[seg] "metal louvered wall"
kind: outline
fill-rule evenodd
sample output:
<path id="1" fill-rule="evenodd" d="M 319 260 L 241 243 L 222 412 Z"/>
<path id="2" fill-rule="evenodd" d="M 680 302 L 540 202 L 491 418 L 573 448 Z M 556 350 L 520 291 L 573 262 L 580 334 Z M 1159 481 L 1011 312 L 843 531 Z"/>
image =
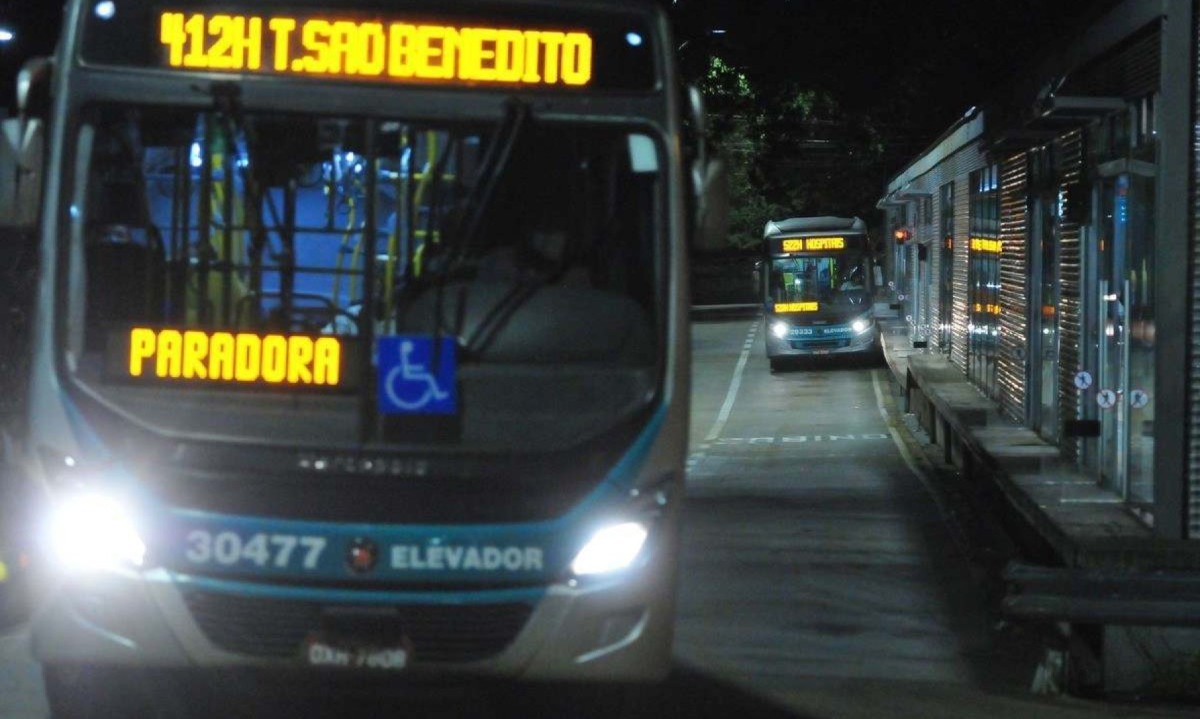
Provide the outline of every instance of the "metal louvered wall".
<path id="1" fill-rule="evenodd" d="M 928 283 L 930 288 L 929 295 L 927 329 L 929 347 L 940 352 L 941 333 L 938 325 L 941 312 L 940 282 L 942 267 L 942 254 L 940 249 L 943 240 L 940 236 L 941 220 L 944 210 L 941 206 L 939 193 L 940 183 L 934 180 L 940 179 L 940 173 L 936 173 L 937 177 L 931 177 L 926 183 L 933 197 L 932 207 L 933 211 L 930 227 L 932 238 L 929 245 L 929 272 Z"/>
<path id="2" fill-rule="evenodd" d="M 1128 41 L 1118 50 L 1080 70 L 1072 73 L 1067 81 L 1057 92 L 1061 96 L 1136 97 L 1152 93 L 1159 89 L 1161 65 L 1161 29 L 1155 24 L 1146 28 L 1134 39 Z"/>
<path id="3" fill-rule="evenodd" d="M 953 257 L 953 303 L 952 326 L 952 347 L 951 360 L 965 375 L 968 371 L 968 332 L 969 310 L 968 300 L 969 280 L 969 254 L 968 250 L 970 194 L 969 174 L 970 170 L 959 169 L 954 178 L 955 185 L 954 192 L 954 231 L 956 247 Z"/>
<path id="4" fill-rule="evenodd" d="M 1074 384 L 1075 375 L 1081 368 L 1082 319 L 1081 315 L 1082 267 L 1081 229 L 1078 223 L 1069 221 L 1071 203 L 1088 202 L 1089 198 L 1080 194 L 1091 192 L 1083 183 L 1085 146 L 1083 131 L 1077 130 L 1059 137 L 1055 142 L 1056 173 L 1059 180 L 1059 191 L 1066 210 L 1058 220 L 1060 256 L 1060 305 L 1058 309 L 1060 340 L 1059 373 L 1059 394 L 1060 422 L 1080 418 L 1080 395 Z M 1075 459 L 1079 453 L 1079 442 L 1063 438 L 1060 446 L 1065 459 Z"/>
<path id="5" fill-rule="evenodd" d="M 1189 422 L 1187 434 L 1188 444 L 1188 511 L 1187 515 L 1188 537 L 1192 539 L 1200 539 L 1200 254 L 1192 244 L 1191 254 L 1191 302 L 1188 392 L 1187 415 Z M 1200 236 L 1200 123 L 1192 122 L 1192 155 L 1193 169 L 1191 195 L 1193 226 L 1190 240 L 1193 244 Z M 1194 99 L 1196 103 L 1194 118 L 1200 118 L 1200 12 L 1196 12 L 1195 45 Z"/>
<path id="6" fill-rule="evenodd" d="M 1027 241 L 1028 212 L 1027 208 L 1028 166 L 1026 153 L 1022 152 L 1006 158 L 1001 164 L 1000 211 L 1000 238 L 1003 246 L 1000 261 L 1000 331 L 997 362 L 997 385 L 1001 409 L 1016 421 L 1023 422 L 1026 416 L 1028 323 L 1029 275 Z"/>

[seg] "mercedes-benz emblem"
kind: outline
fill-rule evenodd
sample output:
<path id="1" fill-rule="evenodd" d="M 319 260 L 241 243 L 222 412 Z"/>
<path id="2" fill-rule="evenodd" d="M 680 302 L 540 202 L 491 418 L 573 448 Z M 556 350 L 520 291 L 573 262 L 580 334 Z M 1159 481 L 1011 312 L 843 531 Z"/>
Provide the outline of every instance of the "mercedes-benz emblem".
<path id="1" fill-rule="evenodd" d="M 375 543 L 365 538 L 356 538 L 351 544 L 348 551 L 346 561 L 348 568 L 356 574 L 364 574 L 374 570 L 379 558 L 379 549 Z"/>

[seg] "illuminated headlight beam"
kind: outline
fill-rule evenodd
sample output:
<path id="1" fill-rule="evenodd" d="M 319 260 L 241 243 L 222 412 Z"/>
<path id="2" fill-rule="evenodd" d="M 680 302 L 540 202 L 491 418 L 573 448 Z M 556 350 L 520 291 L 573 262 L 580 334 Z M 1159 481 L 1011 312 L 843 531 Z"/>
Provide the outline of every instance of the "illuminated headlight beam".
<path id="1" fill-rule="evenodd" d="M 628 568 L 639 556 L 648 536 L 648 528 L 639 522 L 627 522 L 602 528 L 595 533 L 571 563 L 571 572 L 577 576 L 592 576 L 612 573 Z"/>
<path id="2" fill-rule="evenodd" d="M 140 567 L 145 559 L 146 547 L 128 513 L 120 503 L 111 497 L 99 494 L 82 494 L 67 498 L 57 508 L 51 520 L 49 531 L 50 548 L 58 562 L 65 568 L 78 571 L 88 571 L 125 566 Z"/>
<path id="3" fill-rule="evenodd" d="M 771 332 L 779 339 L 784 339 L 788 334 L 790 327 L 786 322 L 781 321 L 777 321 L 771 325 Z"/>

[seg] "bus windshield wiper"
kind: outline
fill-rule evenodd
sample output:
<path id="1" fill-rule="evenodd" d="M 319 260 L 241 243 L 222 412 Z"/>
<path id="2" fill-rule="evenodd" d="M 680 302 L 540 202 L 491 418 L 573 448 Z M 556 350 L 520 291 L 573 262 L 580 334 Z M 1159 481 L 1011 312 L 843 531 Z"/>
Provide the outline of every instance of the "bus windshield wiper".
<path id="1" fill-rule="evenodd" d="M 510 163 L 513 152 L 528 122 L 530 114 L 529 105 L 513 97 L 507 102 L 505 114 L 482 162 L 479 181 L 465 199 L 462 215 L 451 229 L 445 258 L 438 273 L 434 311 L 435 335 L 440 336 L 443 329 L 442 315 L 445 286 L 449 276 L 455 267 L 466 259 L 477 242 L 477 237 L 485 215 Z M 510 297 L 505 297 L 480 323 L 479 330 L 491 323 L 497 311 L 510 303 Z M 463 314 L 461 310 L 456 317 L 453 334 L 457 337 L 462 331 Z M 435 348 L 441 344 L 435 341 Z"/>
<path id="2" fill-rule="evenodd" d="M 480 182 L 475 185 L 465 201 L 461 217 L 455 224 L 450 240 L 454 244 L 450 249 L 452 260 L 456 254 L 459 260 L 473 247 L 485 214 L 510 162 L 513 151 L 522 135 L 530 115 L 529 105 L 513 97 L 506 104 L 505 115 L 497 129 L 495 138 L 484 157 L 480 171 Z"/>

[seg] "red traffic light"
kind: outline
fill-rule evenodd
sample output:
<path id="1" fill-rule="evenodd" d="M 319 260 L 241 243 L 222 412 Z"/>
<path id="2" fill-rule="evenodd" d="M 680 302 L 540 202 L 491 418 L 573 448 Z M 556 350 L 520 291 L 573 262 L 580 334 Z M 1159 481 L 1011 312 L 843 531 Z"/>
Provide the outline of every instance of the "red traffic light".
<path id="1" fill-rule="evenodd" d="M 911 231 L 904 228 L 899 228 L 894 231 L 893 235 L 895 243 L 899 245 L 907 243 L 911 238 Z"/>

